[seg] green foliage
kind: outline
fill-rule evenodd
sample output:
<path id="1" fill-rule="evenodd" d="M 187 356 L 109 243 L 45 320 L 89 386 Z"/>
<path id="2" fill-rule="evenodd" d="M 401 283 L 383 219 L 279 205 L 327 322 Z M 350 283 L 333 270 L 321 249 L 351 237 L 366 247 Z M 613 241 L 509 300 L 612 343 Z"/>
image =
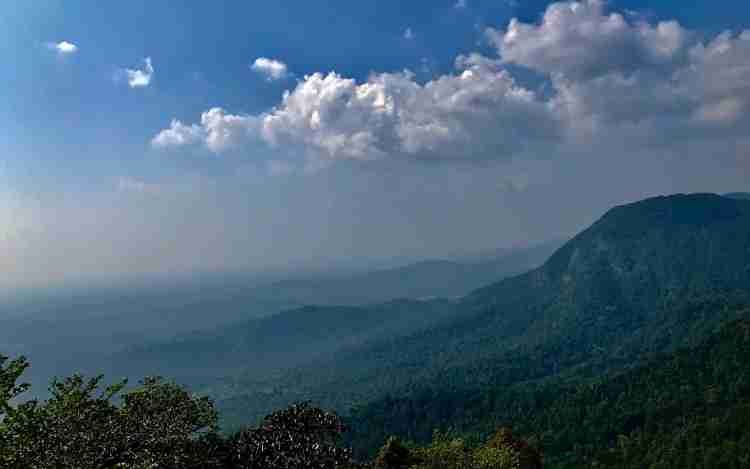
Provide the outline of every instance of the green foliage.
<path id="1" fill-rule="evenodd" d="M 404 445 L 398 438 L 391 436 L 379 451 L 374 463 L 374 468 L 379 469 L 407 469 L 415 463 L 415 457 L 410 449 Z"/>
<path id="2" fill-rule="evenodd" d="M 304 403 L 296 404 L 267 416 L 259 428 L 247 428 L 228 438 L 218 435 L 216 411 L 210 399 L 191 395 L 182 387 L 159 378 L 146 378 L 138 388 L 125 392 L 125 381 L 102 388 L 102 376 L 89 379 L 76 375 L 60 381 L 54 380 L 50 388 L 51 397 L 43 402 L 31 400 L 15 405 L 10 401 L 26 388 L 16 383 L 27 365 L 23 358 L 8 362 L 4 356 L 0 362 L 0 394 L 5 414 L 0 422 L 0 466 L 4 469 L 250 469 L 332 469 L 352 467 L 351 451 L 339 444 L 345 428 L 339 416 Z"/>
<path id="3" fill-rule="evenodd" d="M 414 469 L 474 469 L 474 463 L 472 455 L 464 440 L 453 436 L 448 433 L 444 433 L 436 431 L 430 445 L 415 450 L 415 457 L 419 462 L 411 468 Z"/>
<path id="4" fill-rule="evenodd" d="M 683 455 L 688 448 L 701 460 L 719 450 L 725 457 L 737 462 L 745 459 L 750 438 L 750 413 L 750 319 L 731 322 L 697 346 L 657 357 L 640 367 L 595 378 L 567 377 L 542 383 L 521 383 L 507 387 L 492 387 L 454 390 L 430 388 L 382 401 L 358 409 L 351 422 L 354 448 L 365 449 L 385 433 L 418 436 L 429 426 L 445 427 L 446 422 L 466 435 L 484 434 L 499 423 L 507 423 L 525 435 L 532 436 L 545 451 L 548 468 L 574 468 L 597 461 L 600 467 L 647 467 L 639 464 L 641 457 L 658 465 L 666 455 L 678 451 Z M 443 408 L 453 410 L 447 419 L 442 418 L 437 410 Z M 704 467 L 726 467 L 717 462 Z M 666 467 L 692 467 L 679 464 Z"/>
<path id="5" fill-rule="evenodd" d="M 224 467 L 236 469 L 331 469 L 351 467 L 351 451 L 339 445 L 341 435 L 345 428 L 340 418 L 334 414 L 311 406 L 307 403 L 299 403 L 267 416 L 259 428 L 243 430 L 230 439 L 231 454 Z"/>
<path id="6" fill-rule="evenodd" d="M 23 383 L 18 383 L 18 379 L 29 366 L 27 361 L 23 356 L 8 362 L 8 357 L 1 355 L 0 354 L 0 419 L 10 408 L 10 403 L 12 399 L 21 394 L 28 389 L 28 385 Z"/>
<path id="7" fill-rule="evenodd" d="M 374 469 L 395 469 L 399 468 L 410 469 L 542 469 L 541 455 L 524 441 L 515 437 L 508 429 L 501 429 L 485 444 L 474 448 L 466 440 L 446 432 L 435 431 L 431 442 L 423 447 L 409 448 L 401 444 L 397 438 L 390 437 L 380 451 L 374 463 Z"/>
<path id="8" fill-rule="evenodd" d="M 119 407 L 112 402 L 123 392 L 124 382 L 109 386 L 100 391 L 102 377 L 87 379 L 76 375 L 61 381 L 55 380 L 50 387 L 51 397 L 43 402 L 32 400 L 9 408 L 0 426 L 0 437 L 3 444 L 0 450 L 0 467 L 24 469 L 71 468 L 102 468 L 127 466 L 131 468 L 172 467 L 196 467 L 202 456 L 196 452 L 196 442 L 201 433 L 215 430 L 216 414 L 210 400 L 191 396 L 177 385 L 155 378 L 146 379 L 140 388 L 121 395 L 122 403 Z"/>

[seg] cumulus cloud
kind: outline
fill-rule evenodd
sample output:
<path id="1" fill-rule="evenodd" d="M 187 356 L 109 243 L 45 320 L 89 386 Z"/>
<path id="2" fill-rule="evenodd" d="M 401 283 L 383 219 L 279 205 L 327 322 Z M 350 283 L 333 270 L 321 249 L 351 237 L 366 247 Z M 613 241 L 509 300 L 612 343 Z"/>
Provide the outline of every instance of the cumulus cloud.
<path id="1" fill-rule="evenodd" d="M 228 146 L 225 142 L 236 142 L 253 135 L 270 146 L 303 149 L 311 156 L 326 160 L 371 160 L 392 157 L 415 159 L 488 159 L 505 158 L 557 137 L 557 122 L 535 93 L 516 84 L 508 72 L 491 67 L 489 63 L 459 62 L 468 67 L 425 84 L 419 84 L 409 72 L 374 75 L 362 84 L 333 72 L 326 74 L 317 73 L 305 77 L 292 91 L 285 93 L 281 104 L 269 112 L 256 116 L 232 116 L 217 108 L 203 114 L 200 125 L 185 125 L 176 120 L 153 139 L 155 146 L 173 146 L 201 142 L 213 151 L 220 152 Z"/>
<path id="2" fill-rule="evenodd" d="M 145 69 L 123 69 L 127 77 L 128 86 L 132 88 L 140 88 L 149 86 L 152 80 L 154 73 L 154 68 L 150 57 L 146 57 L 144 60 Z"/>
<path id="3" fill-rule="evenodd" d="M 411 40 L 415 38 L 415 35 L 412 29 L 409 26 L 404 32 L 404 36 L 403 34 L 404 39 L 409 40 Z"/>
<path id="4" fill-rule="evenodd" d="M 48 43 L 47 46 L 49 49 L 54 50 L 60 54 L 72 54 L 78 51 L 78 46 L 70 42 L 64 40 L 56 43 Z"/>
<path id="5" fill-rule="evenodd" d="M 467 0 L 456 0 L 458 1 L 454 4 L 454 8 L 458 9 L 462 9 L 467 7 Z"/>
<path id="6" fill-rule="evenodd" d="M 549 75 L 554 93 L 549 102 L 573 134 L 611 138 L 618 135 L 635 142 L 657 138 L 663 140 L 678 136 L 704 137 L 713 133 L 717 124 L 736 124 L 747 119 L 747 105 L 750 100 L 750 33 L 723 33 L 707 43 L 701 42 L 697 35 L 671 20 L 652 24 L 607 11 L 603 0 L 585 0 L 551 4 L 538 24 L 526 24 L 514 18 L 505 31 L 489 29 L 487 34 L 496 47 L 502 62 L 520 65 Z"/>
<path id="7" fill-rule="evenodd" d="M 742 128 L 750 125 L 750 31 L 721 34 L 707 41 L 673 21 L 650 23 L 633 16 L 609 11 L 602 0 L 583 0 L 551 4 L 538 23 L 525 23 L 513 18 L 504 30 L 488 29 L 487 34 L 498 51 L 495 58 L 474 53 L 456 58 L 456 71 L 421 84 L 410 72 L 373 73 L 364 83 L 333 72 L 310 74 L 284 95 L 278 106 L 253 116 L 233 116 L 217 108 L 203 114 L 200 124 L 185 125 L 177 121 L 154 138 L 155 146 L 201 143 L 216 153 L 249 137 L 286 153 L 303 154 L 318 161 L 402 159 L 428 161 L 444 160 L 465 161 L 501 160 L 570 153 L 564 146 L 596 141 L 621 141 L 631 145 L 681 145 L 694 139 L 731 138 L 742 134 Z M 511 73 L 509 65 L 525 67 L 548 77 L 541 91 L 525 85 Z"/>
<path id="8" fill-rule="evenodd" d="M 217 107 L 204 112 L 201 116 L 200 124 L 185 125 L 178 120 L 172 120 L 170 127 L 159 132 L 152 140 L 152 145 L 159 148 L 176 147 L 200 143 L 204 144 L 210 151 L 217 153 L 224 151 L 241 143 L 251 137 L 258 135 L 259 124 L 259 118 L 254 116 L 238 115 L 227 114 L 223 109 Z"/>
<path id="9" fill-rule="evenodd" d="M 521 65 L 549 74 L 561 74 L 570 79 L 583 80 L 594 78 L 613 72 L 630 73 L 644 70 L 655 71 L 662 67 L 671 68 L 686 57 L 689 34 L 677 22 L 669 21 L 652 25 L 645 22 L 630 23 L 621 13 L 606 13 L 604 0 L 586 0 L 579 2 L 554 3 L 548 7 L 540 24 L 527 24 L 513 18 L 506 30 L 500 31 L 490 28 L 486 33 L 497 48 L 504 61 Z"/>
<path id="10" fill-rule="evenodd" d="M 280 61 L 263 57 L 258 57 L 251 66 L 251 69 L 260 74 L 266 77 L 267 81 L 273 81 L 283 79 L 288 76 L 288 68 L 286 64 Z"/>

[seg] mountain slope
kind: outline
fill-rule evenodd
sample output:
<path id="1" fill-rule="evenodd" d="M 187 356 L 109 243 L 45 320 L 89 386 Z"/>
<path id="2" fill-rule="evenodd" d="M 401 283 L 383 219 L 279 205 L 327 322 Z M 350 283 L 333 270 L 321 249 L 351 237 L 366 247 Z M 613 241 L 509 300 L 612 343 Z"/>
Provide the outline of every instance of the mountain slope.
<path id="1" fill-rule="evenodd" d="M 731 193 L 723 194 L 724 197 L 731 198 L 739 200 L 750 200 L 750 193 L 744 192 L 735 192 Z"/>
<path id="2" fill-rule="evenodd" d="M 257 378 L 275 370 L 302 364 L 328 356 L 342 347 L 355 346 L 367 341 L 410 334 L 450 318 L 455 312 L 454 302 L 447 300 L 418 301 L 414 300 L 396 300 L 372 306 L 309 306 L 290 310 L 264 318 L 249 321 L 212 331 L 201 331 L 162 342 L 128 348 L 114 357 L 114 370 L 146 370 L 153 374 L 163 374 L 179 378 L 184 382 L 249 369 Z"/>
<path id="3" fill-rule="evenodd" d="M 264 293 L 268 300 L 282 298 L 304 304 L 349 305 L 368 304 L 398 298 L 418 299 L 435 297 L 448 298 L 463 296 L 482 285 L 525 272 L 542 264 L 561 245 L 562 241 L 552 241 L 523 248 L 506 249 L 455 260 L 427 260 L 400 267 L 373 271 L 341 277 L 304 278 L 276 282 L 264 288 Z"/>
<path id="4" fill-rule="evenodd" d="M 365 453 L 375 448 L 390 435 L 427 442 L 434 428 L 450 427 L 457 431 L 475 434 L 481 439 L 499 426 L 510 426 L 537 441 L 543 447 L 547 468 L 580 467 L 596 459 L 605 467 L 649 467 L 671 453 L 665 450 L 692 434 L 691 449 L 702 456 L 716 446 L 720 447 L 733 440 L 735 444 L 750 441 L 750 430 L 735 413 L 748 417 L 750 409 L 750 308 L 737 312 L 743 319 L 729 323 L 695 347 L 655 357 L 643 366 L 593 379 L 568 380 L 560 379 L 541 384 L 523 383 L 507 387 L 488 387 L 459 390 L 429 387 L 405 396 L 382 399 L 357 410 L 349 422 L 354 431 L 350 437 L 356 448 Z M 691 467 L 687 460 L 670 460 L 667 467 Z M 750 446 L 744 446 L 745 451 L 722 455 L 731 458 L 748 457 Z M 698 433 L 701 428 L 723 429 L 720 433 L 709 435 Z M 704 457 L 695 462 L 703 465 Z M 645 454 L 651 460 L 645 464 Z M 742 467 L 730 464 L 722 467 Z"/>
<path id="5" fill-rule="evenodd" d="M 387 339 L 338 353 L 335 359 L 321 361 L 286 374 L 270 382 L 255 382 L 248 376 L 235 377 L 231 386 L 216 390 L 226 412 L 248 418 L 293 400 L 309 398 L 343 410 L 391 393 L 395 395 L 426 385 L 448 389 L 499 386 L 556 376 L 594 375 L 628 366 L 656 354 L 699 342 L 720 323 L 733 317 L 750 295 L 750 203 L 709 194 L 695 194 L 653 198 L 613 209 L 557 251 L 542 267 L 478 290 L 461 300 L 455 307 L 459 310 L 454 321 L 403 337 Z"/>

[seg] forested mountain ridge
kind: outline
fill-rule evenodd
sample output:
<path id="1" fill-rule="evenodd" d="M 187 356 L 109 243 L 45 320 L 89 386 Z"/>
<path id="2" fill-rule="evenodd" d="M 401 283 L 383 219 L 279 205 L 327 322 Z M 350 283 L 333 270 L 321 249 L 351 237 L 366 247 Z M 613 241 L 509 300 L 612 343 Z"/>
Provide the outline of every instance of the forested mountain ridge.
<path id="1" fill-rule="evenodd" d="M 696 346 L 672 353 L 655 356 L 642 366 L 590 379 L 557 379 L 542 383 L 521 383 L 506 387 L 489 386 L 471 389 L 425 388 L 402 397 L 390 396 L 358 409 L 350 419 L 354 432 L 349 436 L 356 449 L 364 452 L 371 451 L 390 434 L 407 440 L 428 441 L 433 428 L 448 427 L 470 439 L 480 440 L 490 434 L 499 426 L 510 426 L 541 447 L 545 454 L 545 467 L 558 468 L 601 467 L 632 468 L 647 467 L 748 467 L 750 463 L 750 428 L 746 424 L 750 414 L 750 307 L 737 313 L 742 319 L 728 323 Z"/>
<path id="2" fill-rule="evenodd" d="M 350 275 L 346 277 L 335 276 L 330 278 L 304 278 L 280 281 L 267 286 L 264 294 L 271 300 L 276 294 L 281 298 L 290 299 L 305 304 L 331 304 L 359 305 L 400 298 L 419 299 L 438 297 L 443 298 L 453 298 L 466 295 L 478 287 L 493 281 L 522 273 L 543 264 L 563 241 L 549 241 L 525 247 L 504 249 L 451 259 L 435 259 L 412 263 L 404 266 Z"/>
<path id="3" fill-rule="evenodd" d="M 386 395 L 402 396 L 422 387 L 449 389 L 470 389 L 483 386 L 507 386 L 526 381 L 566 376 L 592 376 L 636 364 L 657 354 L 700 342 L 722 322 L 735 318 L 750 296 L 750 203 L 711 194 L 696 194 L 659 197 L 615 208 L 562 247 L 540 268 L 477 290 L 456 304 L 459 311 L 452 321 L 408 336 L 383 340 L 338 353 L 337 357 L 294 370 L 270 382 L 255 382 L 248 376 L 235 378 L 219 397 L 226 414 L 251 417 L 294 400 L 308 398 L 343 411 Z"/>
<path id="4" fill-rule="evenodd" d="M 733 193 L 729 193 L 723 194 L 724 197 L 742 200 L 750 200 L 750 193 L 746 192 L 731 192 Z"/>
<path id="5" fill-rule="evenodd" d="M 454 302 L 449 300 L 420 301 L 403 299 L 370 306 L 308 306 L 286 311 L 264 318 L 249 321 L 212 331 L 201 331 L 177 337 L 170 341 L 130 348 L 114 356 L 119 363 L 115 370 L 158 370 L 187 381 L 202 380 L 250 368 L 255 376 L 306 363 L 318 358 L 326 357 L 340 349 L 387 337 L 396 337 L 409 334 L 449 319 L 455 312 Z"/>

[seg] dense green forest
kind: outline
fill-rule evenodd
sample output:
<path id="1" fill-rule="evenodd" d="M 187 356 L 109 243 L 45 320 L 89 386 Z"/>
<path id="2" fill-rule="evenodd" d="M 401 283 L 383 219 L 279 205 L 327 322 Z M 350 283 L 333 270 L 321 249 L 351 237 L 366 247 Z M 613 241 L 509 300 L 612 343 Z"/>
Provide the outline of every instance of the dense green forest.
<path id="1" fill-rule="evenodd" d="M 89 379 L 77 375 L 61 380 L 53 380 L 50 389 L 51 397 L 43 401 L 31 400 L 15 403 L 29 387 L 18 380 L 29 365 L 24 357 L 12 360 L 0 355 L 0 467 L 11 469 L 102 469 L 106 468 L 149 469 L 334 469 L 398 468 L 435 469 L 447 467 L 473 469 L 541 469 L 541 454 L 507 429 L 500 429 L 484 445 L 470 447 L 459 438 L 437 432 L 431 443 L 420 448 L 403 446 L 397 439 L 389 438 L 373 461 L 357 461 L 352 456 L 352 451 L 340 442 L 346 427 L 340 416 L 302 402 L 269 414 L 255 427 L 246 427 L 230 435 L 219 433 L 214 405 L 209 398 L 195 396 L 180 386 L 159 378 L 145 378 L 136 389 L 125 391 L 126 382 L 103 386 L 101 376 Z"/>
<path id="2" fill-rule="evenodd" d="M 741 313 L 747 319 L 731 322 L 698 346 L 654 358 L 650 363 L 625 371 L 590 379 L 561 378 L 544 382 L 521 383 L 510 386 L 489 386 L 477 389 L 421 388 L 399 397 L 388 397 L 359 409 L 352 415 L 350 440 L 360 452 L 372 454 L 385 436 L 393 434 L 421 442 L 428 441 L 434 428 L 451 428 L 470 439 L 483 439 L 498 426 L 506 425 L 514 428 L 544 449 L 546 467 L 573 468 L 584 464 L 595 467 L 715 467 L 743 467 L 750 462 L 750 370 L 750 308 Z"/>

